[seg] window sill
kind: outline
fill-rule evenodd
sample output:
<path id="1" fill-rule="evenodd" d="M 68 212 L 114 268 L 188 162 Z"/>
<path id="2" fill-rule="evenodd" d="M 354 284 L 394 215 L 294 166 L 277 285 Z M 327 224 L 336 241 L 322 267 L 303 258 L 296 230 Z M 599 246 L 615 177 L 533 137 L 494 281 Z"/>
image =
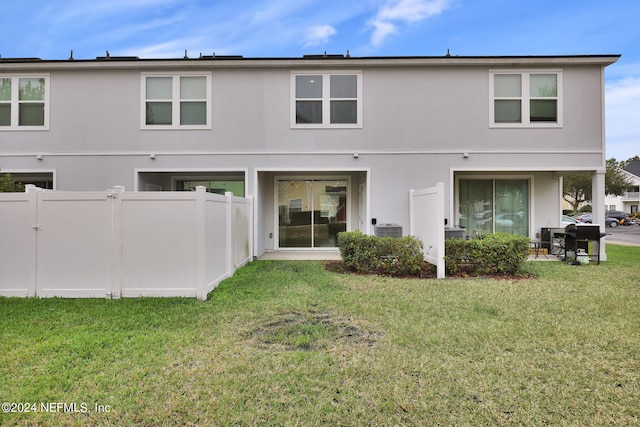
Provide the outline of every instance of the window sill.
<path id="1" fill-rule="evenodd" d="M 495 129 L 558 129 L 563 127 L 562 123 L 540 123 L 518 124 L 507 124 L 509 123 L 501 124 L 491 123 L 488 128 Z"/>
<path id="2" fill-rule="evenodd" d="M 180 127 L 170 126 L 159 125 L 157 126 L 145 126 L 140 128 L 141 130 L 146 131 L 181 131 L 202 130 L 211 130 L 213 126 L 178 126 Z"/>
<path id="3" fill-rule="evenodd" d="M 360 124 L 351 124 L 331 125 L 313 124 L 305 125 L 295 124 L 290 127 L 292 130 L 309 129 L 362 129 L 363 126 Z"/>
<path id="4" fill-rule="evenodd" d="M 49 131 L 49 127 L 47 126 L 32 126 L 10 127 L 4 127 L 0 126 L 0 132 L 6 132 L 13 131 L 17 132 L 32 131 Z"/>

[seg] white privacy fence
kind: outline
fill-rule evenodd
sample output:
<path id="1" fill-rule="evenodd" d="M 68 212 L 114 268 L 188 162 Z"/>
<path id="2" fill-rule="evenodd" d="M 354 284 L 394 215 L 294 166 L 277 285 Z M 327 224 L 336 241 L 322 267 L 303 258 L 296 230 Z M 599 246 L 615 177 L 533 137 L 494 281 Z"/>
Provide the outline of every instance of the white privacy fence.
<path id="1" fill-rule="evenodd" d="M 236 268 L 252 260 L 252 199 L 232 196 L 229 192 L 225 196 L 207 193 L 204 187 L 198 187 L 196 192 L 125 192 L 123 186 L 101 192 L 50 192 L 28 187 L 26 193 L 0 193 L 0 296 L 79 297 L 102 297 L 111 298 L 149 296 L 173 296 L 196 297 L 202 300 L 224 279 L 233 275 Z"/>
<path id="2" fill-rule="evenodd" d="M 445 264 L 444 260 L 445 252 L 445 234 L 444 183 L 439 183 L 434 187 L 421 190 L 410 190 L 410 234 L 423 241 L 424 260 L 437 266 L 437 278 L 445 278 Z"/>

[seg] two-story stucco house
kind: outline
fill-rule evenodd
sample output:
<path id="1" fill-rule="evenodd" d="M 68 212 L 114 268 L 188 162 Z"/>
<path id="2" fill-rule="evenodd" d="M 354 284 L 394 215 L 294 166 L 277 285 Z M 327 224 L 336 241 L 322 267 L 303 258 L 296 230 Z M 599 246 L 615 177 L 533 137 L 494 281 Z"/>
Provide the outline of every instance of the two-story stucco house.
<path id="1" fill-rule="evenodd" d="M 0 59 L 0 169 L 21 181 L 59 190 L 103 190 L 119 184 L 133 191 L 188 190 L 202 184 L 217 192 L 227 191 L 255 198 L 254 254 L 292 249 L 335 250 L 337 231 L 359 229 L 372 234 L 374 223 L 397 223 L 407 235 L 409 227 L 409 191 L 444 183 L 446 193 L 444 211 L 448 224 L 465 226 L 467 233 L 506 231 L 536 238 L 543 227 L 560 226 L 562 178 L 567 173 L 587 171 L 593 173 L 594 223 L 604 224 L 605 131 L 604 126 L 604 68 L 618 60 L 618 55 L 476 57 L 352 57 L 340 55 L 307 56 L 300 58 L 254 58 L 205 56 L 175 59 L 144 59 L 107 56 L 89 60 Z"/>
<path id="2" fill-rule="evenodd" d="M 638 212 L 640 205 L 640 160 L 632 160 L 622 171 L 622 172 L 631 184 L 625 193 L 619 196 L 614 196 L 608 195 L 605 200 L 605 208 L 608 210 L 613 210 L 622 211 L 633 215 Z"/>

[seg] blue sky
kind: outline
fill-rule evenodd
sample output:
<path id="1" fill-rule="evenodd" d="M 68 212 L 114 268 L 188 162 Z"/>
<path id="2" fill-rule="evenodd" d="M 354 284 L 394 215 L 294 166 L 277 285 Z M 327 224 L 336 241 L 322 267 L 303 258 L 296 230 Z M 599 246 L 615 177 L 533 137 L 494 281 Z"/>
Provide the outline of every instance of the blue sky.
<path id="1" fill-rule="evenodd" d="M 111 55 L 132 55 L 144 58 L 183 57 L 185 49 L 192 58 L 202 54 L 230 54 L 248 57 L 299 57 L 304 54 L 349 52 L 353 56 L 438 56 L 450 51 L 452 55 L 533 55 L 622 54 L 622 59 L 606 68 L 607 126 L 607 157 L 623 160 L 640 153 L 640 0 L 282 0 L 2 0 L 0 19 L 0 54 L 4 57 L 39 57 L 43 59 L 67 59 L 72 49 L 76 59 L 92 59 L 109 51 Z"/>

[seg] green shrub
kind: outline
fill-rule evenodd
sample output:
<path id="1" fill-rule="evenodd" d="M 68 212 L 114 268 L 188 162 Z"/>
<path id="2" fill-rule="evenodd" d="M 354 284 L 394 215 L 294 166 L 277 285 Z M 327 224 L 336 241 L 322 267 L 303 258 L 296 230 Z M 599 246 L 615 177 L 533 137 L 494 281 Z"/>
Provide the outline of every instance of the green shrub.
<path id="1" fill-rule="evenodd" d="M 445 241 L 445 268 L 448 274 L 459 273 L 466 273 L 478 275 L 497 274 L 517 274 L 528 255 L 530 238 L 506 233 L 497 233 L 482 236 L 480 238 L 471 240 L 451 239 Z"/>
<path id="2" fill-rule="evenodd" d="M 0 192 L 24 192 L 25 189 L 23 184 L 19 183 L 20 182 L 15 182 L 11 174 L 5 173 L 7 174 L 0 174 Z"/>
<path id="3" fill-rule="evenodd" d="M 381 237 L 366 235 L 359 231 L 343 232 L 338 234 L 338 246 L 340 250 L 343 262 L 349 267 L 359 272 L 364 272 L 396 276 L 419 275 L 422 270 L 424 260 L 421 241 L 412 236 L 407 236 L 400 238 Z"/>

